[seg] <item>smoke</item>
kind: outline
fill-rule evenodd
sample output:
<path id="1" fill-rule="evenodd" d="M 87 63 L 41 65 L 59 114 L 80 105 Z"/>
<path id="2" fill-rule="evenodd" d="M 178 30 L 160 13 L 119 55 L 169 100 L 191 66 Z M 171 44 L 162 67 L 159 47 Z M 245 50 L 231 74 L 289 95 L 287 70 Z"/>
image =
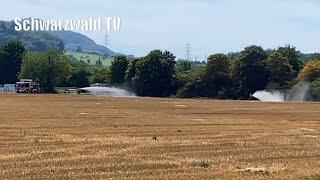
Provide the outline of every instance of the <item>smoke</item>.
<path id="1" fill-rule="evenodd" d="M 81 88 L 81 90 L 91 94 L 100 94 L 107 95 L 115 97 L 130 97 L 135 96 L 135 94 L 126 90 L 118 88 L 112 87 L 84 87 L 86 88 Z"/>
<path id="2" fill-rule="evenodd" d="M 309 89 L 310 85 L 309 83 L 299 83 L 299 84 L 295 86 L 291 89 L 285 92 L 284 92 L 277 90 L 268 91 L 264 90 L 262 91 L 258 91 L 253 94 L 253 97 L 257 98 L 262 101 L 267 102 L 275 102 L 294 101 L 306 101 L 307 99 Z"/>

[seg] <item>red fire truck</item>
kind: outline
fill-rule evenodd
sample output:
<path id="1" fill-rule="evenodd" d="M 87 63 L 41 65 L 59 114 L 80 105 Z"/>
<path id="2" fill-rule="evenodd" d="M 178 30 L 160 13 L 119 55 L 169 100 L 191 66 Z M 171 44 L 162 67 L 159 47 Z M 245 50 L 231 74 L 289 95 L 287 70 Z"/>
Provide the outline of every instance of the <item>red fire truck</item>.
<path id="1" fill-rule="evenodd" d="M 40 84 L 32 81 L 31 79 L 21 79 L 19 83 L 18 81 L 16 84 L 16 92 L 19 93 L 39 93 L 40 91 Z"/>

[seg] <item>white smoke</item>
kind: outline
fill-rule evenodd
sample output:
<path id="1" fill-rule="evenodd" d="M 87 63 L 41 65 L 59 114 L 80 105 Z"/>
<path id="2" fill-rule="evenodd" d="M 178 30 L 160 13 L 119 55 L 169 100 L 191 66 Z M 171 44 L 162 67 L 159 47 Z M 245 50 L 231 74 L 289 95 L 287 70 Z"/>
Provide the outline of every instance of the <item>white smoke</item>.
<path id="1" fill-rule="evenodd" d="M 294 101 L 305 101 L 307 100 L 307 96 L 310 84 L 308 83 L 300 83 L 292 88 L 292 89 L 286 92 L 282 92 L 278 90 L 266 91 L 266 90 L 254 92 L 253 97 L 257 98 L 261 101 L 268 102 L 275 102 Z"/>
<path id="2" fill-rule="evenodd" d="M 128 97 L 135 96 L 135 94 L 131 92 L 127 91 L 123 89 L 112 87 L 87 87 L 79 89 L 88 93 L 93 94 L 102 94 L 111 96 L 116 97 Z"/>

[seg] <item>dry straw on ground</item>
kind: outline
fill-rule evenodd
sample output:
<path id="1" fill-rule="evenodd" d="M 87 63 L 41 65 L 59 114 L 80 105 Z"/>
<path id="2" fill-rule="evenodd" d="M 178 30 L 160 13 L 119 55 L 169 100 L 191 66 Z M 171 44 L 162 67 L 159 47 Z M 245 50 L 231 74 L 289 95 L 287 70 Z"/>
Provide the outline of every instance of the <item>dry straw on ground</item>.
<path id="1" fill-rule="evenodd" d="M 115 178 L 144 179 L 298 179 L 318 173 L 320 169 L 320 103 L 268 103 L 237 101 L 192 100 L 141 98 L 117 98 L 73 95 L 10 95 L 0 94 L 0 175 L 1 179 L 9 178 L 22 179 L 82 178 L 86 179 Z"/>

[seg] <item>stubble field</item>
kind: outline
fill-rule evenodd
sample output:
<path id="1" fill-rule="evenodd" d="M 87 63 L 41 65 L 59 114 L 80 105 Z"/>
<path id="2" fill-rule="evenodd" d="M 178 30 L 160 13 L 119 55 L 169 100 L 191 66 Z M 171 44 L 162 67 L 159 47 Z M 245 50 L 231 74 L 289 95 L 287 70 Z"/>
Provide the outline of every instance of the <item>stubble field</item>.
<path id="1" fill-rule="evenodd" d="M 119 98 L 100 96 L 70 95 L 30 95 L 0 94 L 0 179 L 106 179 L 110 178 L 129 179 L 299 179 L 319 173 L 320 169 L 320 103 L 268 103 L 244 101 L 187 100 L 177 99 L 137 98 Z"/>

